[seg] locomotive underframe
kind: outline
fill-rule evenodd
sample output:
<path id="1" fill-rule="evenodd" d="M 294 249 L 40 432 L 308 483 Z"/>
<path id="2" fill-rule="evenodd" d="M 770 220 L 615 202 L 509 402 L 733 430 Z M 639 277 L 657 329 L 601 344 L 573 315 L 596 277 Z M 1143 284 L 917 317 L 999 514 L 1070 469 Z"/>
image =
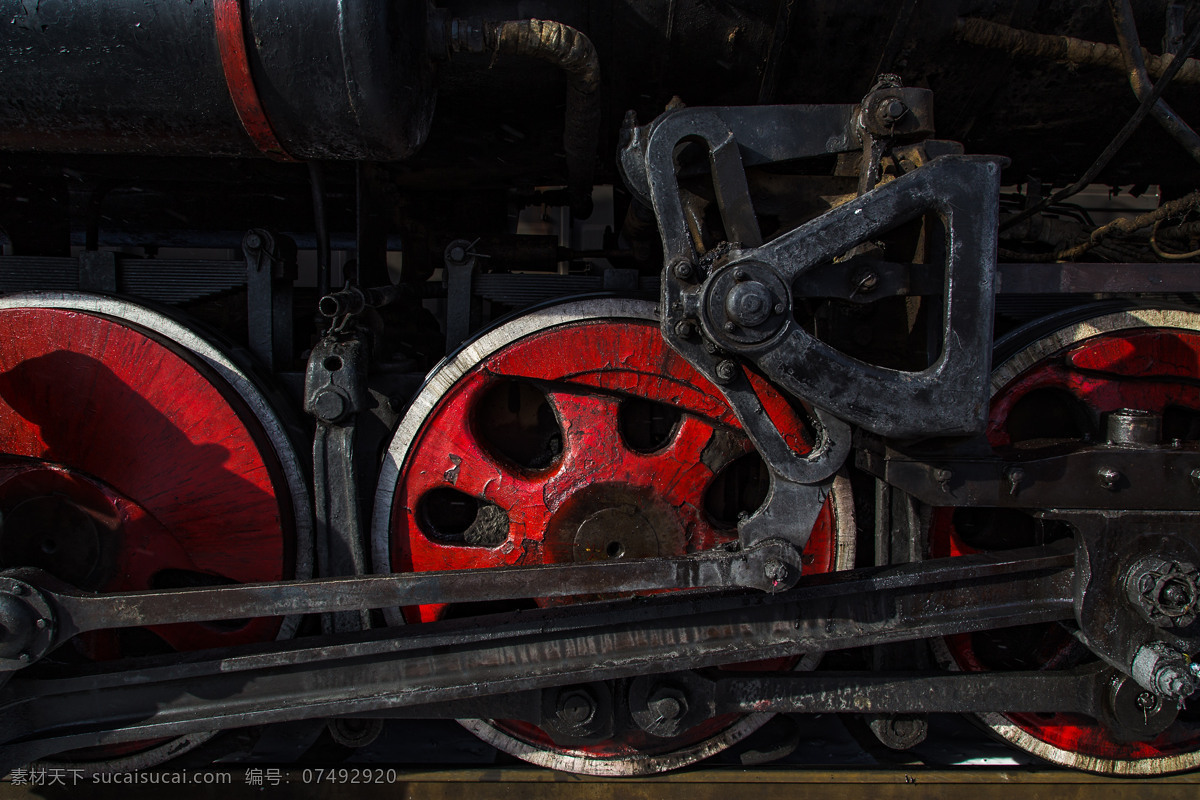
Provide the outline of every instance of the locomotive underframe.
<path id="1" fill-rule="evenodd" d="M 1141 738 L 1162 731 L 1200 680 L 1187 658 L 1200 641 L 1143 620 L 1125 596 L 1129 565 L 1151 556 L 1199 562 L 1195 538 L 1196 448 L 1144 438 L 1068 449 L 1037 460 L 997 459 L 977 437 L 987 400 L 994 291 L 1171 293 L 1200 291 L 1193 265 L 1160 266 L 1142 275 L 1115 265 L 995 265 L 997 163 L 949 154 L 923 162 L 923 125 L 870 132 L 861 120 L 898 93 L 886 88 L 857 106 L 676 111 L 644 129 L 627 129 L 624 167 L 634 186 L 655 208 L 665 248 L 660 304 L 663 337 L 721 390 L 771 471 L 767 503 L 738 524 L 739 548 L 672 558 L 513 568 L 487 576 L 468 570 L 111 595 L 82 595 L 33 570 L 9 571 L 2 581 L 6 679 L 0 761 L 7 767 L 70 749 L 321 715 L 462 716 L 526 720 L 541 726 L 563 743 L 596 741 L 612 728 L 613 700 L 598 702 L 584 721 L 564 713 L 559 694 L 618 678 L 635 678 L 623 703 L 646 730 L 664 735 L 724 713 L 774 711 L 894 713 L 943 711 L 1076 712 L 1101 720 L 1122 738 Z M 833 476 L 853 451 L 855 465 L 894 490 L 934 505 L 1020 508 L 1071 525 L 1076 544 L 802 577 L 800 555 Z M 367 572 L 354 451 L 354 413 L 366 406 L 366 369 L 355 315 L 393 298 L 394 291 L 349 288 L 321 303 L 335 325 L 309 359 L 304 406 L 318 420 L 314 451 L 319 575 L 362 575 Z M 975 630 L 1048 622 L 1068 623 L 1103 663 L 1065 671 L 992 674 L 897 672 L 702 677 L 681 671 L 726 663 L 931 638 Z M 743 176 L 744 158 L 784 161 L 859 145 L 868 160 L 903 144 L 918 162 L 909 172 L 764 245 Z M 327 614 L 324 636 L 28 677 L 23 671 L 70 637 L 91 630 L 188 621 L 316 613 Z M 941 298 L 940 355 L 927 370 L 908 372 L 868 366 L 807 335 L 792 319 L 792 302 L 805 295 L 830 297 L 926 295 Z M 255 230 L 246 236 L 252 347 L 267 364 L 289 352 L 287 276 L 270 233 Z M 587 605 L 370 631 L 367 610 L 418 604 L 641 592 L 684 590 L 596 608 Z M 715 259 L 698 257 L 678 200 L 676 146 L 698 138 L 706 142 L 727 242 Z M 741 363 L 753 364 L 812 408 L 816 445 L 805 455 L 793 453 L 763 406 Z M 931 211 L 945 238 L 933 248 L 945 263 L 891 263 L 851 252 L 870 236 L 919 219 Z M 95 288 L 116 290 L 114 259 L 87 255 L 80 276 Z M 1106 469 L 1125 476 L 1172 475 L 1176 485 L 1099 485 L 1093 477 Z M 660 684 L 677 693 L 669 716 L 649 707 Z M 924 449 L 904 441 L 934 435 L 959 437 Z M 909 89 L 903 97 L 918 107 L 928 99 Z M 469 257 L 447 251 L 447 266 Z"/>
<path id="2" fill-rule="evenodd" d="M 682 108 L 675 104 L 647 126 L 628 116 L 617 160 L 634 208 L 656 224 L 663 251 L 659 275 L 612 268 L 599 277 L 480 274 L 476 239 L 453 240 L 443 253 L 444 292 L 420 282 L 382 286 L 381 179 L 368 162 L 354 168 L 361 280 L 330 294 L 325 263 L 317 280 L 321 323 L 304 372 L 285 377 L 311 417 L 315 579 L 94 594 L 32 568 L 0 573 L 0 770 L 68 752 L 289 720 L 349 717 L 465 718 L 529 723 L 563 752 L 611 742 L 619 725 L 667 742 L 721 717 L 778 712 L 1075 714 L 1092 719 L 1118 743 L 1150 741 L 1170 728 L 1200 685 L 1196 616 L 1200 601 L 1200 445 L 1164 438 L 1157 414 L 1135 408 L 1108 412 L 1106 438 L 1061 440 L 1029 450 L 994 448 L 987 438 L 996 296 L 1120 297 L 1125 304 L 1169 304 L 1200 295 L 1200 264 L 997 263 L 1002 157 L 966 156 L 958 143 L 933 140 L 932 94 L 882 75 L 860 104 Z M 471 349 L 472 307 L 479 293 L 547 300 L 607 288 L 655 295 L 661 339 L 719 394 L 764 464 L 769 485 L 757 509 L 736 519 L 728 542 L 712 550 L 609 560 L 388 574 L 388 543 L 375 540 L 390 522 L 390 504 L 369 521 L 362 500 L 377 446 L 398 414 L 377 399 L 417 390 L 412 374 L 397 375 L 372 362 L 377 310 L 428 291 L 444 298 L 448 364 Z M 295 361 L 294 246 L 283 236 L 255 228 L 242 238 L 243 262 L 139 262 L 97 250 L 103 186 L 91 196 L 86 251 L 77 258 L 7 257 L 6 288 L 68 290 L 0 299 L 3 309 L 30 303 L 105 316 L 107 307 L 90 292 L 178 303 L 245 287 L 247 345 L 259 363 L 278 377 Z M 48 659 L 62 644 L 87 633 L 172 624 L 319 615 L 319 630 L 297 639 L 82 664 Z M 1035 624 L 1055 629 L 1096 658 L 1081 665 L 1007 671 L 934 671 L 895 645 Z M 904 298 L 920 301 L 904 339 L 924 322 L 923 361 L 874 365 L 806 326 L 807 300 L 863 305 Z M 803 559 L 815 525 L 848 468 L 873 492 L 875 567 L 810 575 Z M 914 501 L 928 509 L 1017 511 L 1052 538 L 1036 546 L 946 556 L 930 547 L 930 518 L 916 519 Z M 598 80 L 591 45 L 557 22 L 535 29 L 565 35 L 573 66 L 566 125 L 569 205 L 589 210 Z M 837 200 L 766 236 L 754 192 L 783 175 L 777 194 L 803 193 L 794 166 L 813 157 L 836 163 Z M 872 647 L 878 670 L 705 672 L 710 667 L 854 649 Z M 454 52 L 482 52 L 489 35 L 499 54 L 503 28 L 434 14 L 431 32 L 412 26 Z M 408 625 L 400 609 L 532 599 L 541 608 Z M 1187 149 L 1195 135 L 1142 86 L 1149 80 L 1135 62 L 1129 71 L 1139 99 Z M 408 99 L 420 110 L 385 155 L 350 151 L 356 159 L 406 154 L 424 137 L 431 98 L 421 92 Z M 765 399 L 765 379 L 786 391 L 810 438 L 801 449 Z M 1113 3 L 1124 49 L 1138 50 L 1129 4 Z M 305 155 L 309 128 L 282 131 Z M 329 229 L 318 208 L 317 248 L 329 250 Z M 400 481 L 401 465 L 385 459 L 381 483 Z M 542 58 L 546 42 L 516 44 L 505 45 Z M 221 128 L 222 139 L 248 150 L 238 130 Z M 425 77 L 422 44 L 406 51 Z M 240 20 L 221 43 L 242 41 Z M 254 102 L 251 64 L 241 64 Z M 284 155 L 274 137 L 261 149 Z M 321 167 L 311 177 L 320 199 Z"/>

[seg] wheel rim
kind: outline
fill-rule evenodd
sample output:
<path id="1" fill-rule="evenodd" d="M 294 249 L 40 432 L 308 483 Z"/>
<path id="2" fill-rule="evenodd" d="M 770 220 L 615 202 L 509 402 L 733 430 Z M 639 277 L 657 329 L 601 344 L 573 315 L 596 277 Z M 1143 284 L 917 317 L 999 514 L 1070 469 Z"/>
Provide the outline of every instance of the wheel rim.
<path id="1" fill-rule="evenodd" d="M 1087 320 L 1066 322 L 1058 329 L 1021 347 L 1002 341 L 1013 354 L 996 367 L 992 377 L 992 398 L 987 435 L 994 448 L 1036 448 L 1044 441 L 1065 438 L 1103 440 L 1103 414 L 1127 407 L 1164 415 L 1164 439 L 1194 440 L 1200 437 L 1200 388 L 1193 383 L 1200 363 L 1200 313 L 1174 309 L 1145 309 L 1104 313 Z M 1183 709 L 1176 724 L 1150 742 L 1119 742 L 1096 720 L 1069 714 L 981 714 L 978 718 L 997 735 L 1020 748 L 1055 763 L 1104 774 L 1166 774 L 1200 766 L 1200 717 Z M 1068 668 L 1092 657 L 1084 647 L 1056 624 L 948 637 L 935 643 L 935 650 L 946 667 L 963 670 Z M 936 509 L 931 530 L 931 554 L 936 557 L 1036 544 L 1058 534 L 1025 515 L 1009 512 Z"/>
<path id="2" fill-rule="evenodd" d="M 91 591 L 116 592 L 310 577 L 308 500 L 298 461 L 284 428 L 256 384 L 218 349 L 173 319 L 120 300 L 74 294 L 30 294 L 0 298 L 0 315 L 7 333 L 0 347 L 0 450 L 11 455 L 0 461 L 0 505 L 6 521 L 0 543 L 3 566 L 36 566 L 69 583 Z M 297 619 L 263 618 L 208 624 L 184 624 L 82 635 L 50 655 L 57 660 L 103 660 L 154 653 L 230 646 L 291 636 Z M 152 766 L 199 744 L 212 734 L 77 751 L 67 758 L 96 771 Z"/>
<path id="3" fill-rule="evenodd" d="M 754 452 L 718 391 L 665 345 L 650 303 L 611 299 L 567 303 L 526 315 L 486 333 L 436 369 L 400 424 L 383 467 L 374 520 L 374 556 L 378 571 L 423 571 L 675 554 L 707 549 L 736 539 L 736 511 Z M 626 733 L 591 747 L 559 746 L 536 726 L 508 721 L 463 720 L 464 725 L 497 748 L 542 766 L 595 774 L 641 774 L 682 766 L 725 748 L 764 724 L 769 714 L 727 719 L 672 741 Z M 805 570 L 816 573 L 848 567 L 853 558 L 852 512 L 848 500 L 848 481 L 841 477 L 805 552 Z M 395 623 L 424 621 L 483 610 L 427 606 L 390 613 Z M 774 416 L 796 415 L 784 401 L 763 385 Z M 811 669 L 815 655 L 800 664 Z"/>

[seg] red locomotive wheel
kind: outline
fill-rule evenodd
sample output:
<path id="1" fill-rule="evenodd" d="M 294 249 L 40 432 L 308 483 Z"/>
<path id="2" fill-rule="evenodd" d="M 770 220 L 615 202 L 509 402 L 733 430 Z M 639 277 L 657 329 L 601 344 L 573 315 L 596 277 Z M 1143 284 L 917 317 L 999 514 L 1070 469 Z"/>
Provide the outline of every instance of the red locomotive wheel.
<path id="1" fill-rule="evenodd" d="M 378 571 L 426 571 L 672 555 L 705 550 L 736 540 L 737 514 L 751 512 L 762 502 L 767 486 L 765 469 L 718 390 L 668 347 L 661 337 L 651 303 L 598 298 L 545 309 L 500 326 L 468 345 L 434 372 L 398 428 L 382 473 L 374 520 L 374 556 Z M 562 746 L 534 725 L 509 721 L 463 721 L 467 727 L 502 750 L 545 767 L 596 774 L 643 774 L 682 766 L 724 749 L 766 722 L 767 714 L 716 719 L 673 738 L 656 738 L 631 726 L 592 746 Z M 847 481 L 840 478 L 803 554 L 804 569 L 811 574 L 850 567 L 853 558 L 853 524 Z M 803 447 L 804 425 L 784 399 L 760 381 L 758 388 L 773 417 Z M 394 612 L 392 621 L 415 623 L 500 609 L 427 605 Z M 787 669 L 794 663 L 770 663 L 748 668 Z M 811 669 L 815 656 L 800 664 Z"/>
<path id="2" fill-rule="evenodd" d="M 84 590 L 117 592 L 277 580 L 309 576 L 310 508 L 299 465 L 281 423 L 251 381 L 220 351 L 174 320 L 119 300 L 81 295 L 36 294 L 0 298 L 0 448 L 5 454 L 0 462 L 0 563 L 4 567 L 33 566 Z M 199 624 L 183 624 L 94 633 L 75 638 L 48 657 L 60 661 L 97 660 L 237 645 L 291 636 L 295 620 L 261 618 Z M 150 766 L 206 739 L 204 735 L 145 745 L 104 748 L 76 756 L 110 770 Z"/>
<path id="3" fill-rule="evenodd" d="M 993 448 L 1027 450 L 1067 440 L 1104 441 L 1104 414 L 1121 409 L 1136 409 L 1162 415 L 1165 441 L 1178 440 L 1194 445 L 1200 437 L 1200 385 L 1195 381 L 1200 365 L 1200 313 L 1175 309 L 1145 309 L 1112 312 L 1068 323 L 1026 345 L 996 366 L 987 436 Z M 1098 721 L 1070 714 L 983 714 L 979 719 L 996 734 L 1020 748 L 1052 762 L 1097 773 L 1131 775 L 1156 775 L 1190 770 L 1200 765 L 1200 716 L 1185 707 L 1172 727 L 1151 741 L 1120 742 Z M 934 644 L 946 666 L 967 671 L 1068 668 L 1095 658 L 1060 625 L 1039 625 L 953 636 Z M 1064 533 L 1021 513 L 983 509 L 937 509 L 934 514 L 931 536 L 931 556 L 940 557 L 1038 544 Z"/>

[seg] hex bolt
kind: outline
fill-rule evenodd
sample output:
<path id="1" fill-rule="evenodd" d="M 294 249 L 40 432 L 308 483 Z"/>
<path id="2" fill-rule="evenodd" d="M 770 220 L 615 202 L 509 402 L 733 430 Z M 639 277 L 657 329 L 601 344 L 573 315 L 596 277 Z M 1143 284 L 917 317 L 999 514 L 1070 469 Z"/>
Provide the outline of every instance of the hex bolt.
<path id="1" fill-rule="evenodd" d="M 728 333 L 735 333 L 737 330 L 737 326 L 733 321 L 728 321 L 723 324 L 723 329 Z"/>
<path id="2" fill-rule="evenodd" d="M 255 233 L 250 233 L 245 238 L 243 243 L 246 248 L 251 249 L 258 249 L 262 244 L 261 237 Z"/>
<path id="3" fill-rule="evenodd" d="M 1130 673 L 1134 680 L 1145 689 L 1160 696 L 1177 700 L 1181 700 L 1191 695 L 1200 683 L 1200 674 L 1193 669 L 1194 664 L 1181 652 L 1165 642 L 1155 641 L 1140 647 L 1132 661 Z"/>
<path id="4" fill-rule="evenodd" d="M 681 320 L 674 325 L 674 333 L 681 338 L 689 339 L 695 334 L 695 327 L 689 320 Z"/>
<path id="5" fill-rule="evenodd" d="M 781 314 L 785 312 L 785 307 L 783 303 L 776 303 L 773 308 L 773 312 L 776 314 Z"/>
<path id="6" fill-rule="evenodd" d="M 689 710 L 689 704 L 686 694 L 679 689 L 671 686 L 659 686 L 648 697 L 646 703 L 647 708 L 655 718 L 654 723 L 669 723 L 681 721 L 687 714 Z"/>
<path id="7" fill-rule="evenodd" d="M 1191 472 L 1189 477 L 1194 488 L 1198 491 L 1200 491 L 1200 469 L 1195 469 L 1191 471 Z"/>
<path id="8" fill-rule="evenodd" d="M 883 113 L 884 119 L 888 119 L 894 121 L 898 120 L 907 113 L 908 107 L 897 97 L 893 97 L 892 99 L 883 104 Z"/>
<path id="9" fill-rule="evenodd" d="M 347 410 L 347 402 L 345 397 L 335 389 L 327 388 L 318 393 L 314 399 L 312 406 L 313 411 L 317 417 L 326 422 L 336 422 L 344 416 Z"/>
<path id="10" fill-rule="evenodd" d="M 725 384 L 732 382 L 736 378 L 738 371 L 738 366 L 731 360 L 726 359 L 718 363 L 715 371 L 718 382 Z"/>
<path id="11" fill-rule="evenodd" d="M 766 579 L 774 585 L 776 585 L 786 579 L 788 572 L 788 565 L 780 559 L 775 557 L 770 557 L 764 562 L 763 569 L 763 574 Z"/>
<path id="12" fill-rule="evenodd" d="M 594 717 L 596 709 L 595 702 L 589 694 L 582 690 L 569 690 L 564 692 L 559 696 L 557 704 L 557 715 L 562 722 L 573 727 L 577 727 L 587 724 Z"/>
<path id="13" fill-rule="evenodd" d="M 1101 467 L 1097 473 L 1097 479 L 1100 487 L 1110 491 L 1116 490 L 1118 482 L 1121 478 L 1121 473 L 1114 469 L 1107 467 Z"/>
<path id="14" fill-rule="evenodd" d="M 1020 485 L 1024 480 L 1026 476 L 1025 471 L 1019 467 L 1010 467 L 1005 474 L 1010 487 L 1009 491 L 1010 495 L 1014 496 L 1018 493 Z"/>
<path id="15" fill-rule="evenodd" d="M 943 491 L 949 492 L 949 483 L 953 476 L 953 474 L 949 469 L 939 468 L 933 471 L 933 476 L 935 480 L 939 485 Z"/>
<path id="16" fill-rule="evenodd" d="M 694 269 L 691 263 L 686 261 L 678 261 L 672 266 L 672 271 L 676 278 L 683 280 L 690 280 L 694 273 Z"/>
<path id="17" fill-rule="evenodd" d="M 749 277 L 749 275 L 745 269 L 737 268 L 734 273 L 734 279 L 739 282 L 746 281 Z"/>
<path id="18" fill-rule="evenodd" d="M 684 705 L 678 698 L 672 697 L 663 697 L 647 704 L 651 711 L 657 716 L 659 720 L 668 721 L 673 721 L 681 717 L 685 711 Z"/>
<path id="19" fill-rule="evenodd" d="M 35 623 L 35 627 L 40 630 L 45 630 L 49 624 L 49 620 L 42 618 L 38 618 Z"/>

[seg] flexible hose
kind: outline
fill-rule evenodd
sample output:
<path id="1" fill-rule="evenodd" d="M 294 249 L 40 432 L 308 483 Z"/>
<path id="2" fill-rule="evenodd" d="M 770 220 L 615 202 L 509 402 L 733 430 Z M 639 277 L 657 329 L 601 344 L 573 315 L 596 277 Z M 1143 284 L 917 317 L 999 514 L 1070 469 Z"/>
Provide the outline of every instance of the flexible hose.
<path id="1" fill-rule="evenodd" d="M 600 99 L 600 68 L 598 55 L 590 39 L 577 29 L 556 21 L 534 19 L 494 22 L 455 19 L 444 28 L 449 41 L 448 52 L 487 52 L 538 58 L 556 65 L 566 74 L 568 81 L 563 143 L 566 157 L 570 209 L 574 217 L 585 220 L 592 212 L 592 193 L 601 114 Z"/>

